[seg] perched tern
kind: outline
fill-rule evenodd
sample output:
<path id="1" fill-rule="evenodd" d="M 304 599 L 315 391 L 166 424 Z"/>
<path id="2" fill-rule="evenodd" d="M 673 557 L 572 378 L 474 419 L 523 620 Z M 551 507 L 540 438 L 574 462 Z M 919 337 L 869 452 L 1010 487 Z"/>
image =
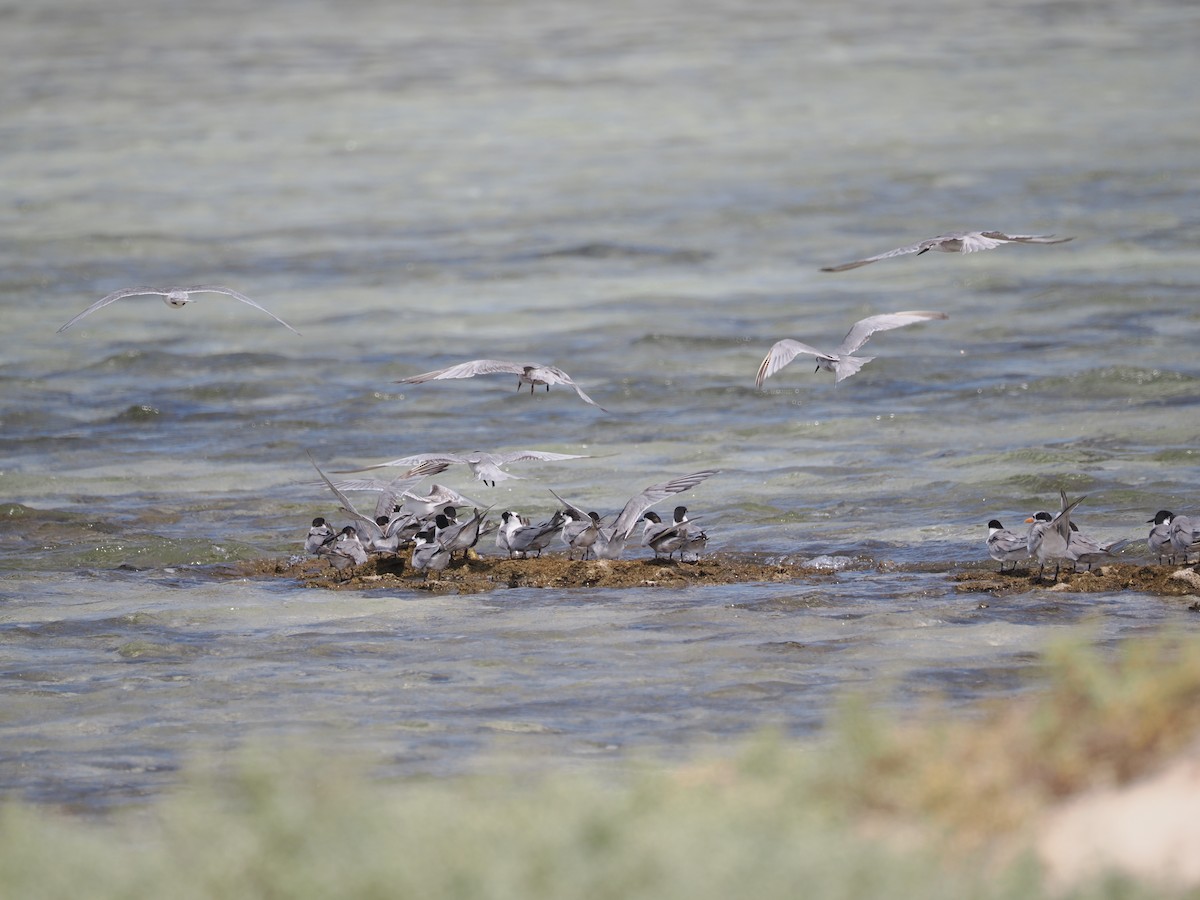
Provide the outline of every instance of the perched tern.
<path id="1" fill-rule="evenodd" d="M 1080 532 L 1076 523 L 1070 522 L 1071 531 L 1066 555 L 1077 564 L 1082 563 L 1087 564 L 1089 572 L 1093 565 L 1111 561 L 1115 558 L 1115 554 L 1129 543 L 1128 538 L 1104 544 L 1091 537 Z"/>
<path id="2" fill-rule="evenodd" d="M 437 537 L 433 530 L 427 529 L 417 533 L 414 539 L 414 545 L 411 558 L 411 566 L 414 571 L 424 571 L 427 579 L 430 572 L 436 572 L 444 570 L 449 564 L 451 557 L 451 552 Z"/>
<path id="3" fill-rule="evenodd" d="M 1200 550 L 1200 522 L 1188 516 L 1178 515 L 1173 515 L 1171 519 L 1171 526 L 1170 537 L 1173 555 L 1182 555 L 1184 564 L 1187 564 L 1190 555 Z"/>
<path id="4" fill-rule="evenodd" d="M 318 553 L 322 547 L 336 539 L 336 534 L 323 517 L 317 517 L 312 520 L 312 524 L 305 539 L 305 552 L 312 554 Z"/>
<path id="5" fill-rule="evenodd" d="M 904 311 L 868 317 L 856 322 L 834 352 L 827 353 L 795 340 L 785 339 L 774 344 L 760 365 L 756 379 L 756 386 L 760 388 L 766 379 L 787 365 L 799 354 L 807 354 L 816 357 L 818 370 L 823 369 L 836 373 L 835 383 L 839 383 L 858 371 L 876 357 L 857 357 L 850 355 L 863 346 L 872 334 L 930 320 L 947 319 L 947 314 L 940 312 L 918 311 Z"/>
<path id="6" fill-rule="evenodd" d="M 498 360 L 479 359 L 399 380 L 395 383 L 418 384 L 434 380 L 467 378 L 480 375 L 501 374 L 517 374 L 519 391 L 523 385 L 529 384 L 532 395 L 536 385 L 544 385 L 548 392 L 551 385 L 567 385 L 574 389 L 581 399 L 605 412 L 608 412 L 593 400 L 573 381 L 569 375 L 557 367 L 538 364 L 524 364 Z"/>
<path id="7" fill-rule="evenodd" d="M 1000 563 L 1003 572 L 1006 562 L 1012 562 L 1014 571 L 1017 562 L 1027 559 L 1029 555 L 1027 534 L 1020 534 L 1004 528 L 999 520 L 993 519 L 988 522 L 988 535 L 986 540 L 989 556 Z"/>
<path id="8" fill-rule="evenodd" d="M 870 257 L 835 266 L 822 267 L 820 271 L 837 272 L 849 270 L 888 258 L 912 254 L 919 255 L 931 250 L 946 252 L 968 253 L 995 248 L 1005 243 L 1038 244 L 1055 244 L 1070 241 L 1074 238 L 1057 238 L 1053 235 L 1010 235 L 997 231 L 949 232 L 948 233 Z"/>
<path id="9" fill-rule="evenodd" d="M 57 330 L 60 334 L 80 320 L 94 312 L 122 299 L 133 296 L 152 295 L 162 296 L 167 305 L 174 308 L 181 308 L 194 300 L 190 295 L 198 293 L 211 293 L 227 295 L 265 313 L 279 323 L 295 333 L 300 334 L 295 328 L 250 298 L 232 289 L 215 285 L 198 285 L 190 287 L 170 287 L 166 288 L 144 287 L 134 287 L 117 290 L 100 299 L 68 321 Z"/>
<path id="10" fill-rule="evenodd" d="M 472 518 L 464 522 L 452 524 L 444 513 L 435 517 L 436 530 L 435 535 L 438 541 L 452 554 L 460 550 L 464 552 L 474 547 L 480 539 L 484 522 L 484 518 L 491 507 L 481 511 L 476 509 Z"/>
<path id="11" fill-rule="evenodd" d="M 537 525 L 523 524 L 511 529 L 506 540 L 508 550 L 511 557 L 516 554 L 523 558 L 527 558 L 531 552 L 539 556 L 558 534 L 565 521 L 563 514 L 557 510 L 549 521 Z"/>
<path id="12" fill-rule="evenodd" d="M 517 530 L 529 524 L 519 513 L 512 511 L 504 511 L 501 516 L 501 523 L 496 534 L 496 544 L 497 548 L 507 553 L 510 559 L 515 554 L 510 540 Z"/>
<path id="13" fill-rule="evenodd" d="M 583 514 L 581 510 L 568 505 L 564 513 L 566 520 L 560 532 L 561 539 L 568 548 L 568 559 L 573 558 L 574 550 L 582 550 L 582 559 L 586 560 L 591 553 L 592 548 L 600 535 L 600 515 L 594 511 Z"/>
<path id="14" fill-rule="evenodd" d="M 1171 525 L 1175 514 L 1166 510 L 1161 510 L 1146 524 L 1152 524 L 1147 540 L 1148 548 L 1157 558 L 1160 565 L 1164 558 L 1174 559 L 1171 537 Z"/>
<path id="15" fill-rule="evenodd" d="M 365 563 L 369 557 L 358 536 L 357 531 L 352 525 L 346 525 L 333 543 L 328 544 L 320 551 L 320 555 L 325 556 L 336 569 L 340 571 L 348 567 Z"/>
<path id="16" fill-rule="evenodd" d="M 689 490 L 719 472 L 715 470 L 705 470 L 651 486 L 627 501 L 611 527 L 601 529 L 592 550 L 598 558 L 615 559 L 620 557 L 628 540 L 637 524 L 650 507 L 675 494 Z"/>
<path id="17" fill-rule="evenodd" d="M 1031 525 L 1027 538 L 1027 547 L 1029 556 L 1038 558 L 1040 565 L 1038 579 L 1041 579 L 1047 561 L 1052 559 L 1056 562 L 1055 581 L 1057 581 L 1061 560 L 1071 558 L 1068 553 L 1070 534 L 1070 513 L 1086 496 L 1078 498 L 1068 504 L 1065 491 L 1059 491 L 1063 509 L 1053 517 L 1047 512 L 1039 512 L 1025 521 Z"/>
<path id="18" fill-rule="evenodd" d="M 643 532 L 643 543 L 655 551 L 655 559 L 665 552 L 669 559 L 676 550 L 682 552 L 687 545 L 689 538 L 689 524 L 686 507 L 680 506 L 675 509 L 672 523 L 663 523 L 658 514 L 652 511 L 646 512 L 643 517 L 645 524 Z"/>
<path id="19" fill-rule="evenodd" d="M 316 463 L 312 455 L 308 452 L 309 460 L 322 480 L 340 502 L 342 510 L 359 522 L 367 539 L 367 546 L 374 551 L 394 553 L 406 536 L 404 532 L 410 525 L 409 518 L 394 511 L 394 495 L 390 495 L 384 510 L 378 502 L 375 516 L 368 516 L 358 511 L 342 489 L 328 478 Z M 427 476 L 424 467 L 430 464 L 424 464 L 406 472 L 397 481 L 413 484 Z"/>
<path id="20" fill-rule="evenodd" d="M 444 467 L 454 464 L 464 464 L 468 466 L 477 480 L 494 487 L 498 481 L 522 478 L 504 471 L 502 467 L 514 462 L 525 461 L 556 461 L 585 458 L 591 458 L 585 455 L 568 454 L 534 450 L 522 450 L 502 453 L 489 453 L 477 451 L 470 454 L 430 453 L 412 455 L 351 471 L 368 471 L 380 468 L 402 466 L 406 467 L 429 463 L 442 463 Z"/>

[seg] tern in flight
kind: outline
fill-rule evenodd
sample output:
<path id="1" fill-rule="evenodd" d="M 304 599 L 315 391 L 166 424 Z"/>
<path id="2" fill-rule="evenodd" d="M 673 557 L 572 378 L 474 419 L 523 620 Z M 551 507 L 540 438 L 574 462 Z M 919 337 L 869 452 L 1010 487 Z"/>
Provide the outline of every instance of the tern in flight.
<path id="1" fill-rule="evenodd" d="M 785 339 L 774 344 L 760 365 L 756 379 L 756 386 L 760 388 L 766 379 L 790 363 L 797 355 L 806 354 L 815 356 L 818 368 L 836 373 L 835 384 L 856 373 L 876 357 L 857 357 L 850 355 L 863 346 L 872 334 L 929 320 L 949 318 L 945 313 L 924 311 L 904 311 L 873 316 L 857 321 L 834 352 L 828 353 L 795 340 Z"/>
<path id="2" fill-rule="evenodd" d="M 161 296 L 166 304 L 173 308 L 181 308 L 194 300 L 190 295 L 201 293 L 211 293 L 227 295 L 265 313 L 279 323 L 295 333 L 300 334 L 295 328 L 250 298 L 232 289 L 215 285 L 198 285 L 190 287 L 169 287 L 165 288 L 147 287 L 134 287 L 117 290 L 100 299 L 68 321 L 57 330 L 60 334 L 80 320 L 94 312 L 127 297 L 147 295 Z"/>
<path id="3" fill-rule="evenodd" d="M 866 258 L 835 266 L 821 267 L 822 272 L 840 272 L 856 268 L 881 260 L 911 254 L 919 255 L 932 250 L 951 253 L 968 253 L 995 248 L 1005 243 L 1039 244 L 1054 244 L 1068 242 L 1074 238 L 1058 238 L 1053 235 L 1011 235 L 997 231 L 975 231 L 971 232 L 952 232 Z"/>

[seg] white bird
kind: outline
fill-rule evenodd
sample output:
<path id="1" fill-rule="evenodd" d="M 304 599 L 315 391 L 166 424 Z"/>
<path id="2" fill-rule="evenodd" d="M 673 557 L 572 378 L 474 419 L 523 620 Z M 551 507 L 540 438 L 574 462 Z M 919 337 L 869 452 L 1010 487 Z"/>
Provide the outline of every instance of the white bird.
<path id="1" fill-rule="evenodd" d="M 468 466 L 477 480 L 494 487 L 497 481 L 522 478 L 503 471 L 502 467 L 514 462 L 525 461 L 557 461 L 584 458 L 591 458 L 585 455 L 568 454 L 534 450 L 522 450 L 502 453 L 489 453 L 478 451 L 469 454 L 433 453 L 417 454 L 366 467 L 348 472 L 368 471 L 384 467 L 411 466 L 427 463 L 444 463 L 443 467 L 455 464 L 464 464 Z"/>
<path id="2" fill-rule="evenodd" d="M 560 368 L 535 363 L 525 364 L 497 360 L 479 359 L 399 380 L 395 383 L 418 384 L 434 380 L 459 379 L 492 374 L 517 374 L 519 391 L 523 385 L 528 384 L 532 395 L 536 385 L 545 385 L 547 392 L 551 385 L 560 384 L 572 387 L 583 401 L 606 412 L 606 410 L 594 401 Z"/>
<path id="3" fill-rule="evenodd" d="M 800 353 L 815 356 L 818 368 L 836 373 L 835 384 L 857 372 L 876 357 L 857 357 L 850 355 L 863 346 L 872 334 L 918 323 L 924 321 L 948 318 L 947 314 L 940 312 L 918 311 L 904 311 L 894 313 L 877 315 L 862 319 L 854 324 L 837 349 L 830 354 L 794 340 L 784 339 L 773 345 L 759 367 L 755 385 L 760 388 L 766 379 L 787 365 Z"/>
<path id="4" fill-rule="evenodd" d="M 1061 560 L 1070 558 L 1068 551 L 1070 536 L 1070 513 L 1087 495 L 1068 503 L 1065 491 L 1060 490 L 1062 510 L 1052 518 L 1048 512 L 1039 512 L 1025 521 L 1031 525 L 1027 539 L 1027 547 L 1029 556 L 1038 558 L 1040 565 L 1038 579 L 1040 580 L 1047 561 L 1052 559 L 1056 562 L 1055 581 L 1057 581 Z"/>
<path id="5" fill-rule="evenodd" d="M 143 286 L 120 289 L 105 296 L 72 318 L 58 329 L 59 333 L 63 332 L 80 320 L 94 312 L 122 299 L 133 296 L 154 295 L 163 297 L 165 303 L 172 308 L 181 308 L 194 300 L 190 294 L 201 293 L 211 293 L 227 295 L 263 312 L 298 335 L 300 334 L 295 328 L 250 298 L 232 289 L 215 285 L 197 285 L 189 287 L 176 287 L 160 288 Z"/>
<path id="6" fill-rule="evenodd" d="M 993 519 L 988 522 L 988 535 L 986 541 L 990 558 L 1001 563 L 1001 571 L 1004 571 L 1005 563 L 1012 562 L 1014 571 L 1018 562 L 1028 558 L 1028 536 L 1004 528 L 999 520 Z"/>
<path id="7" fill-rule="evenodd" d="M 409 513 L 422 520 L 431 519 L 448 506 L 477 507 L 482 505 L 465 497 L 452 489 L 442 485 L 435 483 L 430 485 L 429 493 L 421 497 L 409 491 L 402 493 L 401 511 Z"/>
<path id="8" fill-rule="evenodd" d="M 513 511 L 504 511 L 501 516 L 501 523 L 496 534 L 496 547 L 505 552 L 512 558 L 514 551 L 511 544 L 512 535 L 519 529 L 529 524 L 520 514 Z"/>
<path id="9" fill-rule="evenodd" d="M 1074 238 L 1057 238 L 1053 235 L 1011 235 L 997 231 L 974 231 L 970 232 L 952 232 L 866 258 L 835 266 L 821 267 L 822 272 L 841 272 L 881 260 L 904 255 L 915 254 L 919 255 L 931 250 L 946 252 L 968 253 L 995 248 L 1005 243 L 1039 244 L 1055 244 L 1070 241 Z"/>
<path id="10" fill-rule="evenodd" d="M 305 541 L 305 551 L 311 554 L 317 554 L 322 547 L 336 539 L 336 534 L 323 517 L 317 517 L 313 519 Z"/>

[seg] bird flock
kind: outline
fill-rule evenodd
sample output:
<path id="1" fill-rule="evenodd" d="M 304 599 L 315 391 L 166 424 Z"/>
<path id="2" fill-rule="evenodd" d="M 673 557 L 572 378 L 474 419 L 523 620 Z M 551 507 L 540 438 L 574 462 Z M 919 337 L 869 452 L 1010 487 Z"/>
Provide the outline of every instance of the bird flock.
<path id="1" fill-rule="evenodd" d="M 419 482 L 454 465 L 466 465 L 476 480 L 489 488 L 504 480 L 522 478 L 504 469 L 515 462 L 556 462 L 590 457 L 535 450 L 505 452 L 439 453 L 414 454 L 333 475 L 347 475 L 399 467 L 404 472 L 389 480 L 362 478 L 331 480 L 309 454 L 314 470 L 352 521 L 336 531 L 323 516 L 314 519 L 304 540 L 305 552 L 327 560 L 339 573 L 366 562 L 374 554 L 395 556 L 410 548 L 409 567 L 427 577 L 447 568 L 456 554 L 469 555 L 482 538 L 493 535 L 497 550 L 511 558 L 538 556 L 558 539 L 570 558 L 618 559 L 625 551 L 641 522 L 640 544 L 658 557 L 694 559 L 707 547 L 708 535 L 680 504 L 666 522 L 650 507 L 696 487 L 718 471 L 706 470 L 651 485 L 628 500 L 609 525 L 599 513 L 578 507 L 551 490 L 560 507 L 539 524 L 513 510 L 504 510 L 496 523 L 487 517 L 493 506 L 476 502 L 443 485 L 432 484 L 425 494 L 414 493 Z M 998 519 L 989 520 L 986 542 L 989 556 L 1004 566 L 1037 558 L 1041 580 L 1049 562 L 1055 563 L 1055 580 L 1063 563 L 1094 565 L 1113 559 L 1129 540 L 1103 544 L 1081 533 L 1070 515 L 1084 497 L 1071 501 L 1060 491 L 1061 509 L 1054 515 L 1042 510 L 1025 520 L 1029 527 L 1023 534 L 1004 528 Z M 754 383 L 758 387 L 802 354 L 814 358 L 817 370 L 833 372 L 836 385 L 876 358 L 853 355 L 876 333 L 949 317 L 941 311 L 904 311 L 873 315 L 854 323 L 837 348 L 827 352 L 791 338 L 775 342 L 761 362 Z M 517 389 L 562 386 L 572 388 L 581 401 L 607 413 L 562 369 L 546 364 L 477 359 L 401 379 L 397 383 L 416 385 L 434 381 L 490 375 L 516 376 Z M 949 233 L 847 263 L 821 268 L 825 272 L 842 272 L 894 257 L 937 251 L 964 254 L 1014 244 L 1060 244 L 1073 239 L 976 230 Z M 217 284 L 186 287 L 130 287 L 111 292 L 60 326 L 60 334 L 93 313 L 123 299 L 138 296 L 160 296 L 171 308 L 181 308 L 194 301 L 193 294 L 225 295 L 262 312 L 298 335 L 296 328 L 242 293 Z M 1184 559 L 1200 550 L 1200 522 L 1162 510 L 1150 521 L 1149 549 L 1160 561 Z M 360 512 L 347 493 L 375 494 L 372 514 Z"/>

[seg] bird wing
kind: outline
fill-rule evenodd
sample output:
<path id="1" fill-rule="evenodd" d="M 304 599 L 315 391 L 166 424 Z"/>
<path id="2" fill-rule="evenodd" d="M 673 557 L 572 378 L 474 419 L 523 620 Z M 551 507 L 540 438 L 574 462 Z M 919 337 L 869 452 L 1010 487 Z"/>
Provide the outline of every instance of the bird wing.
<path id="1" fill-rule="evenodd" d="M 521 374 L 526 370 L 524 365 L 506 361 L 483 359 L 470 361 L 449 367 L 398 380 L 396 383 L 404 383 L 417 384 L 433 380 L 469 378 L 479 375 L 498 374 L 504 373 L 511 374 Z"/>
<path id="2" fill-rule="evenodd" d="M 834 361 L 833 357 L 806 344 L 790 339 L 783 339 L 773 345 L 760 365 L 756 378 L 756 387 L 761 387 L 765 379 L 769 377 L 787 365 L 800 353 L 812 355 L 822 360 Z"/>
<path id="3" fill-rule="evenodd" d="M 552 489 L 548 489 L 563 506 L 571 512 L 575 519 L 586 522 L 592 522 L 587 512 L 565 500 Z"/>
<path id="4" fill-rule="evenodd" d="M 645 511 L 655 504 L 677 493 L 689 490 L 713 475 L 718 474 L 718 470 L 705 470 L 649 487 L 628 501 L 617 518 L 610 539 L 620 542 L 628 538 Z"/>
<path id="5" fill-rule="evenodd" d="M 852 269 L 885 259 L 917 253 L 930 249 L 946 237 L 957 239 L 958 235 L 945 235 L 898 248 L 872 256 L 836 266 L 821 267 L 821 271 L 830 272 L 839 272 Z"/>
<path id="6" fill-rule="evenodd" d="M 580 398 L 589 404 L 595 406 L 602 411 L 609 412 L 597 403 L 579 387 L 567 373 L 555 366 L 538 366 L 536 375 L 548 384 L 560 384 L 567 385 L 573 388 Z"/>
<path id="7" fill-rule="evenodd" d="M 76 315 L 60 327 L 57 332 L 62 333 L 78 321 L 94 312 L 107 306 L 121 299 L 132 296 L 149 295 L 166 296 L 167 290 L 152 287 L 140 286 L 120 289 L 112 292 L 92 304 L 84 310 Z"/>
<path id="8" fill-rule="evenodd" d="M 333 484 L 319 467 L 310 452 L 306 451 L 310 461 L 323 481 L 330 489 L 341 504 L 341 509 L 364 524 L 372 538 L 382 537 L 382 531 L 374 520 L 359 512 L 346 495 Z"/>
<path id="9" fill-rule="evenodd" d="M 1046 244 L 1054 244 L 1067 242 L 1073 240 L 1073 237 L 1059 238 L 1052 234 L 1048 235 L 1011 235 L 996 231 L 978 232 L 982 237 L 1001 242 L 1012 242 Z"/>
<path id="10" fill-rule="evenodd" d="M 586 455 L 567 454 L 532 450 L 523 450 L 497 454 L 488 454 L 497 466 L 519 461 L 556 461 L 583 458 L 591 458 Z"/>
<path id="11" fill-rule="evenodd" d="M 906 326 L 933 319 L 948 319 L 947 314 L 939 312 L 919 311 L 904 311 L 895 313 L 877 315 L 865 318 L 855 323 L 845 337 L 836 352 L 839 356 L 853 353 L 861 347 L 874 333 Z"/>
<path id="12" fill-rule="evenodd" d="M 288 323 L 255 301 L 235 290 L 226 287 L 215 285 L 197 285 L 182 289 L 187 293 L 215 293 L 229 296 L 263 312 L 279 323 L 298 335 L 301 333 Z"/>
<path id="13" fill-rule="evenodd" d="M 436 474 L 452 464 L 468 463 L 468 458 L 454 454 L 427 453 L 408 456 L 354 470 L 339 470 L 334 474 L 349 474 L 382 468 L 415 466 L 408 474 L 415 474 L 418 469 L 423 469 L 423 474 Z M 434 464 L 440 464 L 441 468 L 430 468 L 424 471 L 423 467 Z"/>

